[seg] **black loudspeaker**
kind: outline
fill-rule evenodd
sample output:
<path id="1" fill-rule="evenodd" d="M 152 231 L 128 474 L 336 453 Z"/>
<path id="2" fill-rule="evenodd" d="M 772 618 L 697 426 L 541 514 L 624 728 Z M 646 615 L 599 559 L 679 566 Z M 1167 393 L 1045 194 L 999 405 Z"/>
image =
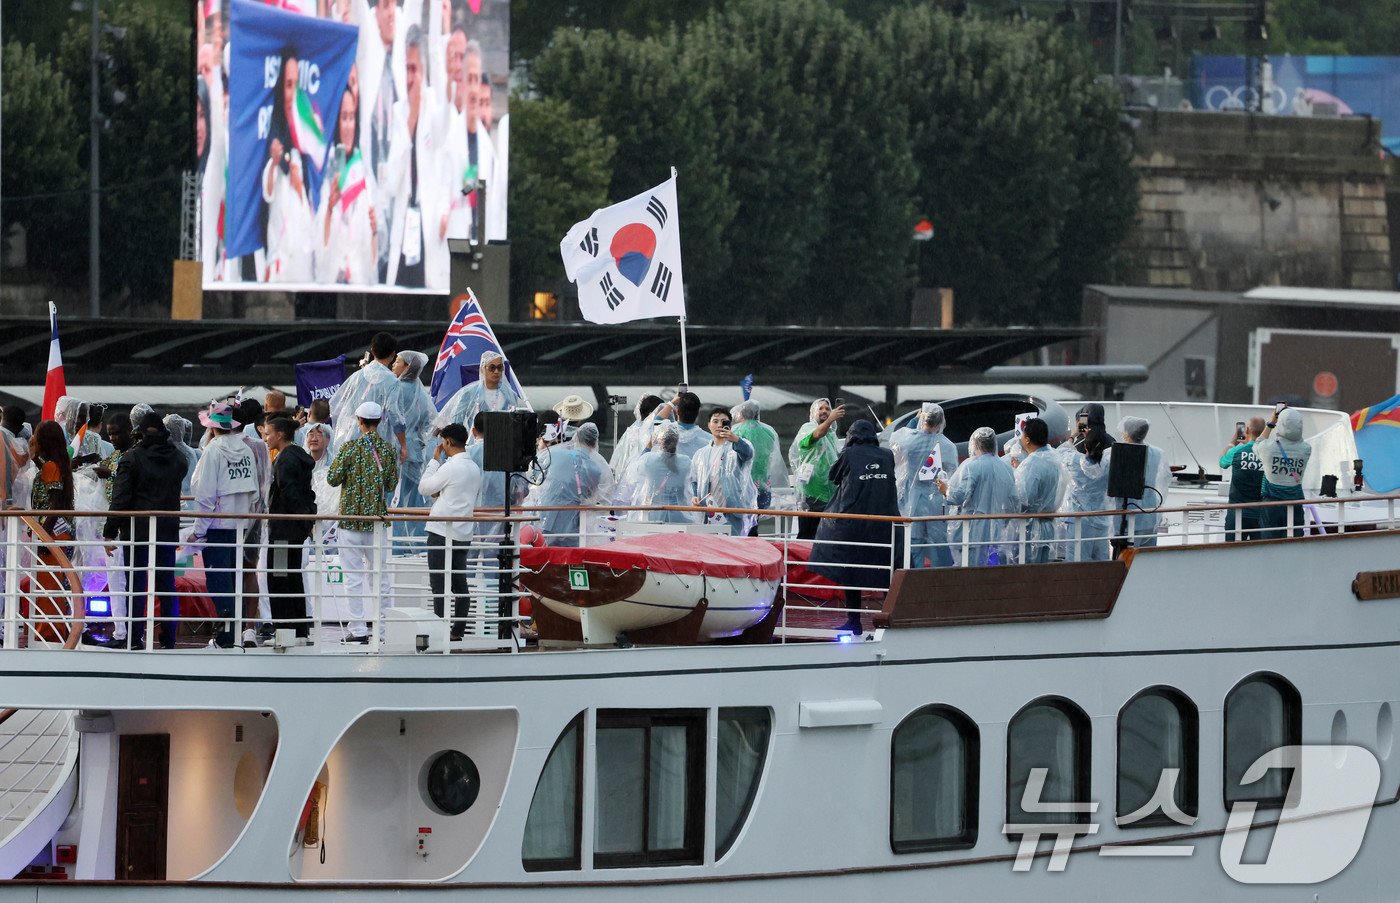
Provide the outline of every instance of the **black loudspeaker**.
<path id="1" fill-rule="evenodd" d="M 483 470 L 490 472 L 525 472 L 534 459 L 538 432 L 538 417 L 534 412 L 518 411 L 514 412 L 482 412 L 484 441 L 483 458 Z"/>
<path id="2" fill-rule="evenodd" d="M 1144 445 L 1116 442 L 1112 447 L 1108 479 L 1107 495 L 1109 499 L 1141 499 L 1145 490 L 1145 473 L 1148 448 Z"/>

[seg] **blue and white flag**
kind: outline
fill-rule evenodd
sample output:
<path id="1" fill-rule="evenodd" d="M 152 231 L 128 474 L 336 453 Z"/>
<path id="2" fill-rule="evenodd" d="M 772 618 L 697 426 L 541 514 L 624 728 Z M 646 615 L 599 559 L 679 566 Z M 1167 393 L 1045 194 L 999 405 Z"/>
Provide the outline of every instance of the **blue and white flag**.
<path id="1" fill-rule="evenodd" d="M 297 404 L 302 407 L 309 407 L 314 399 L 323 398 L 329 401 L 344 382 L 346 377 L 344 368 L 345 356 L 340 355 L 333 359 L 300 363 L 294 365 L 297 393 Z"/>
<path id="2" fill-rule="evenodd" d="M 278 138 L 288 154 L 294 147 L 304 151 L 303 174 L 312 210 L 317 206 L 329 142 L 323 137 L 338 119 L 340 105 L 356 55 L 359 31 L 355 26 L 281 10 L 248 0 L 232 0 L 230 10 L 228 94 L 229 110 L 229 152 L 225 231 L 226 256 L 230 259 L 247 255 L 265 246 L 262 226 L 264 203 L 260 180 L 273 138 Z M 297 89 L 288 110 L 281 82 L 288 59 L 297 60 Z M 314 141 L 316 122 L 320 122 L 322 140 Z"/>
<path id="3" fill-rule="evenodd" d="M 489 351 L 499 352 L 505 361 L 505 381 L 518 397 L 524 398 L 525 394 L 473 291 L 469 287 L 465 300 L 446 331 L 435 365 L 430 389 L 433 403 L 440 410 L 453 395 L 465 385 L 480 379 L 479 367 L 482 353 Z"/>
<path id="4" fill-rule="evenodd" d="M 590 322 L 611 324 L 658 317 L 685 317 L 685 311 L 675 173 L 662 184 L 631 199 L 594 212 L 589 219 L 574 226 L 561 242 L 561 253 L 567 277 L 577 284 L 581 314 Z"/>

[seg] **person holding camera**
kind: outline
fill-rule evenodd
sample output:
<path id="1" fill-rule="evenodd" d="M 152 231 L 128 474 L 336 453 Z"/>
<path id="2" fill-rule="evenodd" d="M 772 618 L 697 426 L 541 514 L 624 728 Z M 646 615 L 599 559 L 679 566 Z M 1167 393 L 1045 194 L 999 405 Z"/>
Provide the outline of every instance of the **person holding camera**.
<path id="1" fill-rule="evenodd" d="M 1265 428 L 1265 419 L 1256 415 L 1245 422 L 1238 422 L 1231 443 L 1223 451 L 1219 460 L 1220 467 L 1231 469 L 1228 500 L 1232 504 L 1260 501 L 1262 490 L 1263 464 L 1254 450 L 1255 443 Z M 1260 511 L 1254 508 L 1227 510 L 1225 525 L 1225 542 L 1233 542 L 1239 539 L 1257 539 Z"/>
<path id="2" fill-rule="evenodd" d="M 1084 405 L 1076 414 L 1076 427 L 1069 441 L 1062 444 L 1055 450 L 1067 479 L 1067 490 L 1060 508 L 1062 513 L 1105 511 L 1108 507 L 1106 496 L 1109 468 L 1106 453 L 1112 447 L 1112 440 L 1106 429 L 1104 407 L 1098 403 Z M 1107 560 L 1111 557 L 1108 537 L 1110 525 L 1108 515 L 1092 517 L 1072 517 L 1062 519 L 1058 526 L 1065 559 L 1077 561 L 1094 560 Z"/>
<path id="3" fill-rule="evenodd" d="M 439 440 L 419 482 L 420 491 L 433 498 L 430 517 L 473 517 L 482 484 L 482 471 L 466 452 L 467 430 L 461 423 L 444 425 L 438 432 Z M 445 610 L 444 590 L 450 572 L 453 601 L 450 628 L 450 640 L 460 640 L 465 632 L 469 601 L 467 574 L 474 524 L 470 522 L 430 520 L 426 528 L 429 581 L 436 616 L 443 617 Z"/>
<path id="4" fill-rule="evenodd" d="M 1274 419 L 1268 421 L 1253 448 L 1262 465 L 1261 500 L 1265 502 L 1282 501 L 1301 501 L 1304 497 L 1302 486 L 1303 476 L 1312 452 L 1311 445 L 1303 439 L 1303 418 L 1300 412 L 1281 403 L 1275 407 Z M 1306 514 L 1302 504 L 1263 507 L 1259 511 L 1260 539 L 1272 539 L 1303 535 Z"/>
<path id="5" fill-rule="evenodd" d="M 789 462 L 798 494 L 798 506 L 801 511 L 818 512 L 825 511 L 837 488 L 829 475 L 840 450 L 835 430 L 846 410 L 840 402 L 834 408 L 827 398 L 819 398 L 812 403 L 809 412 L 809 422 L 803 425 L 788 452 Z M 797 533 L 798 539 L 812 539 L 816 536 L 820 518 L 799 518 Z"/>
<path id="6" fill-rule="evenodd" d="M 716 406 L 708 421 L 712 442 L 693 454 L 688 484 L 692 504 L 698 507 L 739 508 L 753 509 L 757 504 L 757 488 L 752 478 L 753 446 L 732 430 L 732 418 L 728 410 Z M 727 513 L 718 517 L 729 526 L 731 536 L 745 536 L 757 520 L 756 516 Z"/>

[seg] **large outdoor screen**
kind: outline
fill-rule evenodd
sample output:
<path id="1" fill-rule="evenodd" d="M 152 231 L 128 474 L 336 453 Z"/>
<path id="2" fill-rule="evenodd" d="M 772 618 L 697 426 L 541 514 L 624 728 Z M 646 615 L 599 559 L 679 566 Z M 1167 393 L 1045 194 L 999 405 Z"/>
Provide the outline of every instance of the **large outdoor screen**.
<path id="1" fill-rule="evenodd" d="M 488 241 L 507 237 L 509 1 L 500 0 L 197 0 L 197 100 L 195 141 L 200 182 L 200 249 L 205 289 L 357 290 L 444 293 L 448 290 L 448 238 Z"/>

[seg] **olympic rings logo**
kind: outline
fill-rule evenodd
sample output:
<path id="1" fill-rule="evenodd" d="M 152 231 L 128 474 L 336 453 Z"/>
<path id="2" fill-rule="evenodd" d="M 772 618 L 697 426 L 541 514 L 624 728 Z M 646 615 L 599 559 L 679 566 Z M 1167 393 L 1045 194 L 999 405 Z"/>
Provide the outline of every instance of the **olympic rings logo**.
<path id="1" fill-rule="evenodd" d="M 1275 83 L 1263 95 L 1256 86 L 1244 85 L 1232 88 L 1222 85 L 1215 85 L 1206 90 L 1204 97 L 1204 104 L 1207 110 L 1221 111 L 1261 109 L 1265 112 L 1285 112 L 1289 107 L 1289 98 L 1287 92 L 1279 85 Z M 1261 96 L 1264 102 L 1260 104 Z"/>

